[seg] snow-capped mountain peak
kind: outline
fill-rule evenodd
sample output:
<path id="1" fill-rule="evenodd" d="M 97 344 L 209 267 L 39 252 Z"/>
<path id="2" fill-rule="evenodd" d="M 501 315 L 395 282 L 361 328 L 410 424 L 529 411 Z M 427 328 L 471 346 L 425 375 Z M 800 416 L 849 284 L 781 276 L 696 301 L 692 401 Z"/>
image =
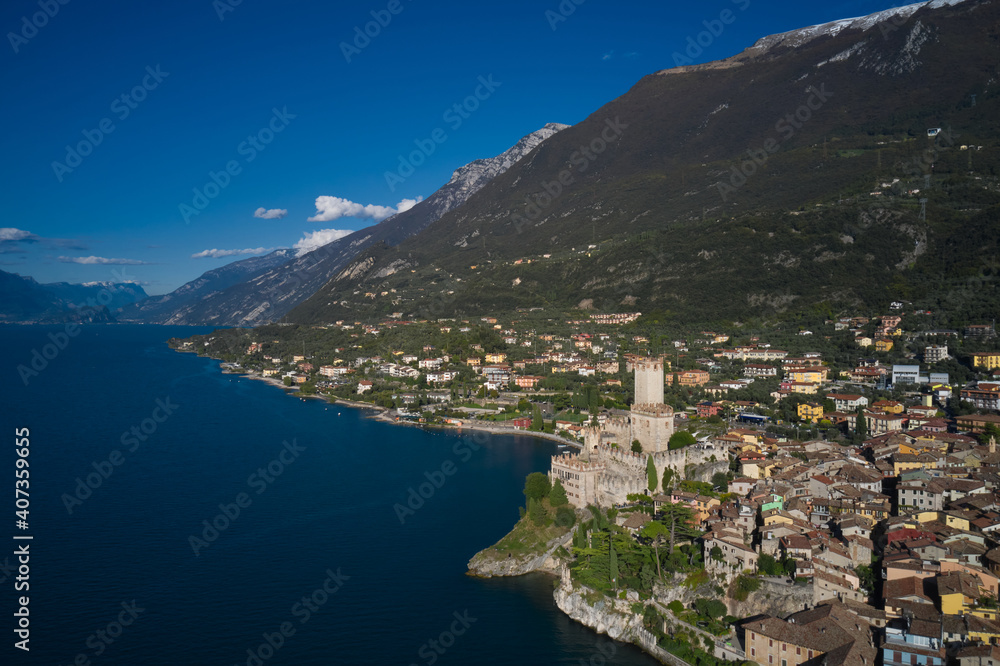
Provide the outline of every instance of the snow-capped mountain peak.
<path id="1" fill-rule="evenodd" d="M 846 29 L 866 31 L 881 23 L 891 20 L 905 20 L 921 9 L 934 9 L 959 4 L 966 0 L 930 0 L 900 7 L 892 8 L 866 16 L 838 20 L 763 37 L 745 52 L 749 55 L 757 55 L 778 46 L 796 47 L 823 36 L 835 36 Z"/>

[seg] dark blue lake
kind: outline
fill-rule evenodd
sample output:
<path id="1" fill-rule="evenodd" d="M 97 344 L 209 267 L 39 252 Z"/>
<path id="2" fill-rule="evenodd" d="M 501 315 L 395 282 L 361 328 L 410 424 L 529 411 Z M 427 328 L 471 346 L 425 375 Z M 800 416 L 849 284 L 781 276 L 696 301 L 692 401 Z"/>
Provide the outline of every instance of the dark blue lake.
<path id="1" fill-rule="evenodd" d="M 546 470 L 555 445 L 532 438 L 443 433 L 374 422 L 360 410 L 291 397 L 265 383 L 220 373 L 217 362 L 171 351 L 164 341 L 209 331 L 195 327 L 87 326 L 25 383 L 19 373 L 62 327 L 0 326 L 4 403 L 2 423 L 7 442 L 0 536 L 9 544 L 0 554 L 0 564 L 14 564 L 15 534 L 30 535 L 30 591 L 14 592 L 15 575 L 0 571 L 3 605 L 3 663 L 72 664 L 569 664 L 602 663 L 601 650 L 616 652 L 609 664 L 657 664 L 632 646 L 615 644 L 566 618 L 552 603 L 552 579 L 541 575 L 501 580 L 478 580 L 465 575 L 467 559 L 505 534 L 515 522 L 525 475 Z M 30 428 L 30 529 L 15 528 L 15 428 Z M 406 501 L 407 494 L 450 461 L 455 470 L 402 524 L 392 506 Z M 30 595 L 30 654 L 14 649 L 17 596 Z"/>

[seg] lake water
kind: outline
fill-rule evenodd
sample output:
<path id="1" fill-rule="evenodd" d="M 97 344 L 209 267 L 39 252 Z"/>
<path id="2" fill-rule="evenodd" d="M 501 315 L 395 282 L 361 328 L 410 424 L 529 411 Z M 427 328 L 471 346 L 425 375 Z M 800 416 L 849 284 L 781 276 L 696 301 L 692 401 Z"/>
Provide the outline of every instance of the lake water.
<path id="1" fill-rule="evenodd" d="M 5 466 L 7 523 L 1 535 L 11 544 L 0 556 L 5 621 L 3 663 L 72 664 L 601 664 L 657 664 L 633 646 L 615 643 L 566 618 L 552 602 L 552 579 L 542 575 L 485 581 L 465 576 L 467 559 L 505 534 L 516 520 L 526 474 L 547 469 L 556 445 L 535 438 L 444 433 L 374 422 L 362 411 L 293 397 L 264 383 L 221 373 L 217 362 L 171 351 L 164 341 L 209 331 L 199 327 L 86 326 L 61 349 L 46 346 L 63 327 L 2 326 L 4 429 L 9 438 Z M 15 428 L 30 428 L 30 528 L 18 530 L 14 513 Z M 16 596 L 30 595 L 30 654 L 14 648 Z M 14 593 L 14 549 L 30 542 L 30 591 Z M 424 504 L 401 520 L 395 507 L 429 478 Z M 34 351 L 54 357 L 24 384 L 17 366 L 30 366 Z M 13 535 L 32 535 L 31 542 L 12 540 Z"/>

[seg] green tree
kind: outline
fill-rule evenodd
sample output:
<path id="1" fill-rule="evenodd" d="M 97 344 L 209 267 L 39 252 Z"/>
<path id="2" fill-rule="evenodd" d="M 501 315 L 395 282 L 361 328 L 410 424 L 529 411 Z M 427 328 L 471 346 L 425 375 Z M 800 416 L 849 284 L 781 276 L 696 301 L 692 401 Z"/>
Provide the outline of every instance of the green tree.
<path id="1" fill-rule="evenodd" d="M 292 386 L 292 378 L 289 376 L 285 376 L 282 380 L 284 386 L 288 387 Z"/>
<path id="2" fill-rule="evenodd" d="M 713 620 L 719 620 L 727 614 L 727 608 L 725 604 L 718 600 L 705 598 L 700 598 L 695 601 L 695 608 L 702 616 L 707 617 Z"/>
<path id="3" fill-rule="evenodd" d="M 722 489 L 724 491 L 728 488 L 729 476 L 724 472 L 718 472 L 713 475 L 711 481 L 713 487 L 717 487 Z"/>
<path id="4" fill-rule="evenodd" d="M 678 431 L 671 436 L 668 442 L 668 449 L 672 450 L 680 449 L 697 443 L 695 438 L 689 431 Z"/>
<path id="5" fill-rule="evenodd" d="M 655 521 L 651 521 L 644 526 L 640 532 L 641 537 L 651 540 L 653 544 L 657 568 L 657 577 L 662 580 L 662 574 L 659 555 L 658 548 L 663 539 L 670 535 L 670 531 L 662 523 Z"/>
<path id="6" fill-rule="evenodd" d="M 532 406 L 530 402 L 526 398 L 521 398 L 517 405 L 517 410 L 523 413 L 528 411 Z"/>
<path id="7" fill-rule="evenodd" d="M 619 576 L 618 557 L 612 540 L 609 538 L 610 558 L 610 562 L 609 566 L 610 570 L 610 579 L 613 587 L 617 588 L 617 583 Z"/>
<path id="8" fill-rule="evenodd" d="M 859 577 L 861 589 L 865 590 L 870 594 L 874 591 L 875 583 L 875 576 L 871 567 L 867 565 L 860 565 L 855 568 L 855 572 Z"/>
<path id="9" fill-rule="evenodd" d="M 758 570 L 765 575 L 779 575 L 783 573 L 783 568 L 780 567 L 774 557 L 766 553 L 759 555 L 758 562 Z"/>
<path id="10" fill-rule="evenodd" d="M 854 440 L 859 443 L 865 441 L 868 437 L 867 421 L 864 415 L 864 408 L 859 407 L 856 412 L 856 423 L 854 433 Z"/>
<path id="11" fill-rule="evenodd" d="M 987 423 L 984 428 L 984 430 L 979 436 L 980 442 L 984 445 L 988 445 L 991 439 L 1000 445 L 1000 429 L 994 423 Z"/>
<path id="12" fill-rule="evenodd" d="M 533 472 L 527 476 L 523 493 L 529 500 L 534 499 L 539 501 L 543 498 L 548 496 L 551 491 L 551 485 L 547 475 L 539 472 Z"/>
<path id="13" fill-rule="evenodd" d="M 556 478 L 548 495 L 551 507 L 560 507 L 568 504 L 568 498 L 560 479 Z"/>
<path id="14" fill-rule="evenodd" d="M 540 499 L 530 497 L 528 501 L 528 516 L 533 523 L 537 525 L 543 525 L 547 519 L 547 513 Z"/>
<path id="15" fill-rule="evenodd" d="M 544 428 L 544 423 L 540 407 L 534 404 L 533 411 L 531 430 L 534 431 L 542 431 Z"/>
<path id="16" fill-rule="evenodd" d="M 674 469 L 670 467 L 666 467 L 664 470 L 662 480 L 662 488 L 664 493 L 668 493 L 672 491 L 674 483 L 676 477 L 676 473 Z"/>
<path id="17" fill-rule="evenodd" d="M 670 528 L 670 533 L 669 552 L 673 553 L 678 533 L 684 536 L 694 537 L 699 533 L 693 529 L 694 512 L 690 507 L 682 504 L 666 503 L 662 505 L 660 510 L 663 515 L 663 522 Z"/>
<path id="18" fill-rule="evenodd" d="M 647 457 L 647 466 L 648 488 L 651 492 L 655 492 L 658 484 L 658 476 L 653 459 L 652 454 Z"/>
<path id="19" fill-rule="evenodd" d="M 559 506 L 556 511 L 556 524 L 561 527 L 570 528 L 573 526 L 576 520 L 576 514 L 572 507 L 568 506 Z"/>
<path id="20" fill-rule="evenodd" d="M 633 440 L 631 447 L 631 451 L 635 453 L 642 453 L 642 446 L 640 440 Z"/>

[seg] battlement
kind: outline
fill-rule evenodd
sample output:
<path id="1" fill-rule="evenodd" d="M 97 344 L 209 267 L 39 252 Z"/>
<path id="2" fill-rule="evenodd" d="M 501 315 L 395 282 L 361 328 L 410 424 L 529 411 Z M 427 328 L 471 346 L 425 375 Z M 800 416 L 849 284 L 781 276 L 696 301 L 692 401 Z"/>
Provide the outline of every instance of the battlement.
<path id="1" fill-rule="evenodd" d="M 674 411 L 671 406 L 661 403 L 646 403 L 644 404 L 633 404 L 631 410 L 634 414 L 640 414 L 648 416 L 665 417 L 673 417 Z"/>
<path id="2" fill-rule="evenodd" d="M 609 463 L 616 464 L 635 469 L 646 470 L 646 454 L 633 452 L 630 448 L 621 447 L 623 446 L 614 447 L 607 445 L 600 446 L 595 454 L 598 459 Z"/>
<path id="3" fill-rule="evenodd" d="M 627 360 L 626 367 L 627 372 L 633 372 L 637 370 L 648 370 L 655 371 L 664 369 L 663 357 L 643 357 L 628 355 L 626 357 Z"/>
<path id="4" fill-rule="evenodd" d="M 579 454 L 571 453 L 566 453 L 552 456 L 551 464 L 553 468 L 559 467 L 579 472 L 594 471 L 601 471 L 606 469 L 606 465 L 601 462 L 588 461 L 582 460 Z"/>

